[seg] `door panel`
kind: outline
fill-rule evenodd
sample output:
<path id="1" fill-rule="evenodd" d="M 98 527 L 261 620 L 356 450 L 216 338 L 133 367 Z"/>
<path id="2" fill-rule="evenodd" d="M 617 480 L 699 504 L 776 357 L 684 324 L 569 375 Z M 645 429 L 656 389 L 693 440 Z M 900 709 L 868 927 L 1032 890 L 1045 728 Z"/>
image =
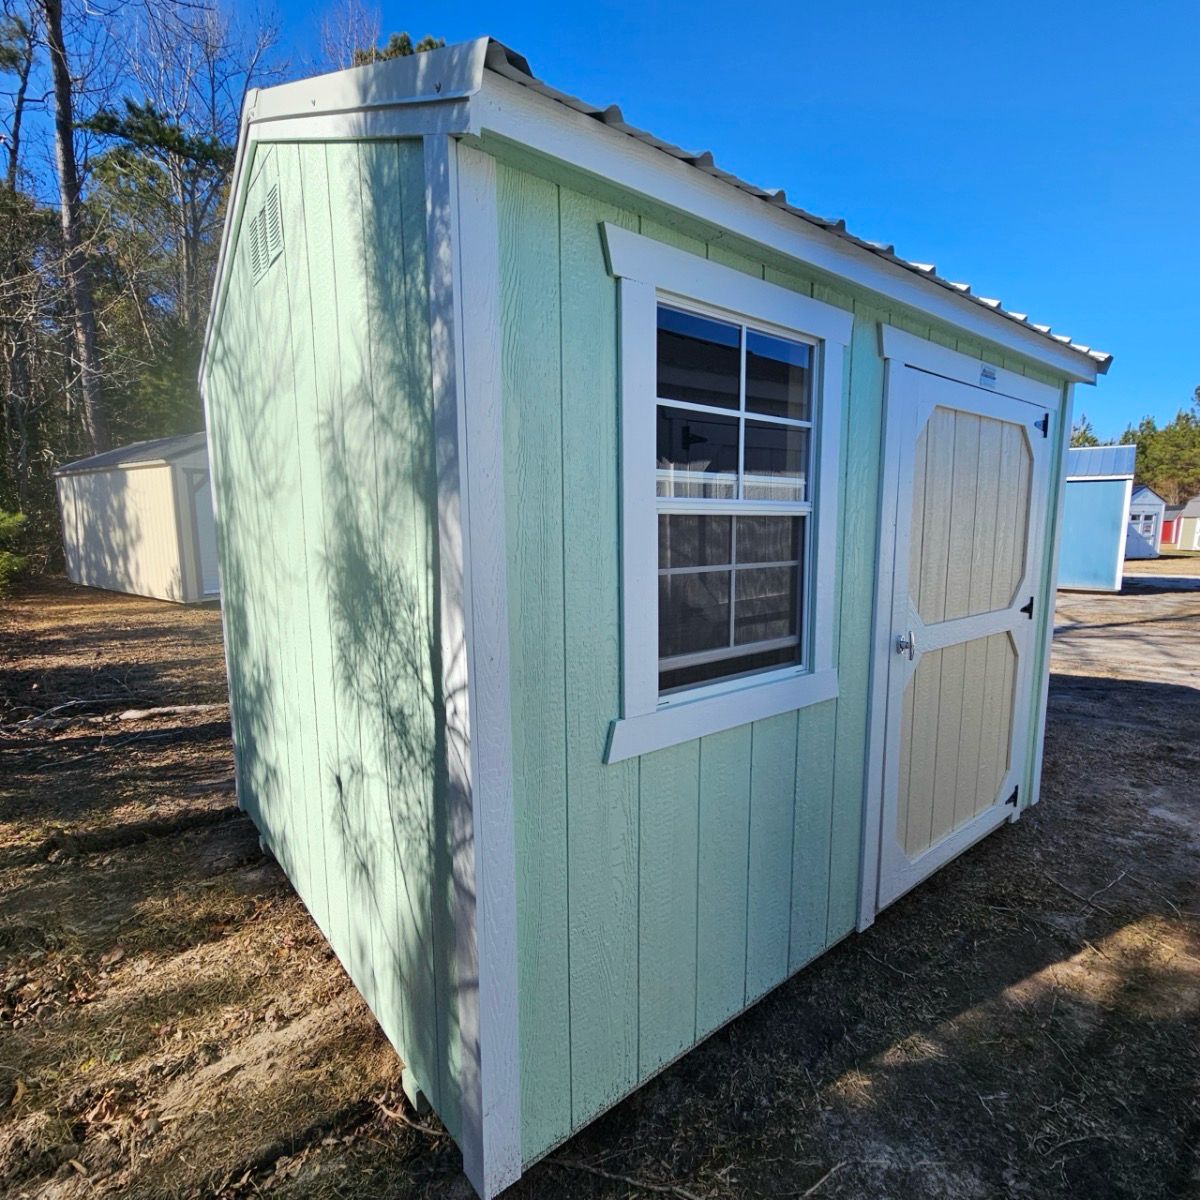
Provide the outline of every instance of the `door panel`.
<path id="1" fill-rule="evenodd" d="M 888 672 L 878 906 L 883 907 L 1016 811 L 1007 806 L 1025 753 L 1032 621 L 1025 611 L 1042 534 L 1030 515 L 1042 510 L 1049 453 L 1040 423 L 1045 408 L 905 367 L 904 385 L 896 389 L 902 409 L 889 418 L 890 452 L 897 456 L 896 541 L 891 617 L 893 636 Z"/>

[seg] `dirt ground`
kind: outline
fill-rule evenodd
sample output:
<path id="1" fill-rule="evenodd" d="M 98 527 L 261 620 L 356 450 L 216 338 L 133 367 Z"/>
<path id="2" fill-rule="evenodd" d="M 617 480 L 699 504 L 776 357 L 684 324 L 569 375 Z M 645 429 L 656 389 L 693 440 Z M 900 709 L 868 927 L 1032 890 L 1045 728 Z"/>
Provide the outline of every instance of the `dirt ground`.
<path id="1" fill-rule="evenodd" d="M 936 876 L 568 1143 L 511 1190 L 512 1200 L 735 1197 L 920 1198 L 1200 1196 L 1200 593 L 1140 569 L 1121 596 L 1060 595 L 1042 804 Z M 468 1197 L 457 1152 L 432 1118 L 418 1118 L 399 1097 L 399 1064 L 281 873 L 259 855 L 255 832 L 234 806 L 218 611 L 182 608 L 43 582 L 0 606 L 0 1195 L 14 1196 Z M 183 704 L 219 707 L 121 720 L 127 709 Z M 1166 576 L 1200 569 L 1173 559 Z"/>

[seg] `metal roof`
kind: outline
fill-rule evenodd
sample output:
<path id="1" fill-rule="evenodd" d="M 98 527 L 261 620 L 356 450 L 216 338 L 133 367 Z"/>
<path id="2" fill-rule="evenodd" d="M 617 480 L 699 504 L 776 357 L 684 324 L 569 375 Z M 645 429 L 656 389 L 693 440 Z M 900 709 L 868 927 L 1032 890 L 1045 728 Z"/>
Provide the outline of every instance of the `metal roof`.
<path id="1" fill-rule="evenodd" d="M 1068 479 L 1095 477 L 1132 477 L 1135 473 L 1136 445 L 1107 445 L 1091 447 L 1077 447 L 1068 449 L 1066 475 Z"/>
<path id="2" fill-rule="evenodd" d="M 55 471 L 55 475 L 85 473 L 131 466 L 142 466 L 167 463 L 206 449 L 206 433 L 196 433 L 138 442 L 116 448 L 70 463 L 64 464 Z"/>
<path id="3" fill-rule="evenodd" d="M 689 151 L 662 140 L 628 123 L 616 103 L 601 108 L 550 87 L 534 76 L 528 60 L 492 38 L 488 46 L 485 61 L 486 68 L 600 122 L 794 216 L 875 254 L 1008 319 L 1089 358 L 1099 373 L 1106 372 L 1112 360 L 1112 355 L 1076 342 L 1067 335 L 1054 332 L 1050 326 L 1031 321 L 1026 314 L 1005 308 L 999 300 L 974 294 L 969 284 L 943 278 L 933 264 L 913 261 L 899 256 L 892 244 L 860 238 L 847 229 L 844 219 L 821 217 L 789 203 L 783 189 L 763 189 L 717 167 L 710 151 Z"/>

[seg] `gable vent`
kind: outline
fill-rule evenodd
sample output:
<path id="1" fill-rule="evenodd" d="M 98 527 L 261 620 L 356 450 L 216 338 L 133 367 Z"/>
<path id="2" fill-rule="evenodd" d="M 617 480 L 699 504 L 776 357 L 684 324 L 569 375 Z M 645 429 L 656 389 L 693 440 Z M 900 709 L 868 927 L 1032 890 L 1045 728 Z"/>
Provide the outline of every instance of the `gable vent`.
<path id="1" fill-rule="evenodd" d="M 282 250 L 283 242 L 278 186 L 274 184 L 269 190 L 266 201 L 250 221 L 248 233 L 250 259 L 255 282 L 261 280 Z"/>

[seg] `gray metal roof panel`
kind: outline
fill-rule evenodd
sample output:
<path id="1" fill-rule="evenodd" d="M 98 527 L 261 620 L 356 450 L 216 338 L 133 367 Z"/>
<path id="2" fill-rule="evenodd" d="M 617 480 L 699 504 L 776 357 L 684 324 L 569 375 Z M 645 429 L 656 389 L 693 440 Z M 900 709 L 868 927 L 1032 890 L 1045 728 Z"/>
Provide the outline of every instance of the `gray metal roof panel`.
<path id="1" fill-rule="evenodd" d="M 62 465 L 54 471 L 56 475 L 86 473 L 135 465 L 140 466 L 170 462 L 206 448 L 206 436 L 204 432 L 138 442 L 106 451 L 86 458 Z"/>
<path id="2" fill-rule="evenodd" d="M 1059 343 L 1088 358 L 1099 373 L 1106 373 L 1113 355 L 1074 341 L 1067 335 L 1053 333 L 1050 326 L 1031 322 L 1026 314 L 1005 309 L 999 300 L 975 295 L 968 284 L 951 281 L 938 274 L 933 264 L 915 262 L 897 255 L 893 245 L 861 238 L 848 231 L 844 219 L 822 217 L 789 203 L 784 191 L 763 189 L 717 167 L 710 151 L 690 151 L 664 141 L 626 122 L 620 108 L 614 104 L 601 108 L 549 86 L 534 76 L 526 59 L 494 39 L 489 42 L 485 59 L 486 68 L 642 142 L 783 210 L 800 219 L 823 229 L 941 286 L 955 291 L 978 304 Z"/>
<path id="3" fill-rule="evenodd" d="M 1068 450 L 1066 473 L 1067 479 L 1095 477 L 1132 477 L 1135 473 L 1136 445 L 1107 445 L 1091 447 L 1075 447 Z"/>

